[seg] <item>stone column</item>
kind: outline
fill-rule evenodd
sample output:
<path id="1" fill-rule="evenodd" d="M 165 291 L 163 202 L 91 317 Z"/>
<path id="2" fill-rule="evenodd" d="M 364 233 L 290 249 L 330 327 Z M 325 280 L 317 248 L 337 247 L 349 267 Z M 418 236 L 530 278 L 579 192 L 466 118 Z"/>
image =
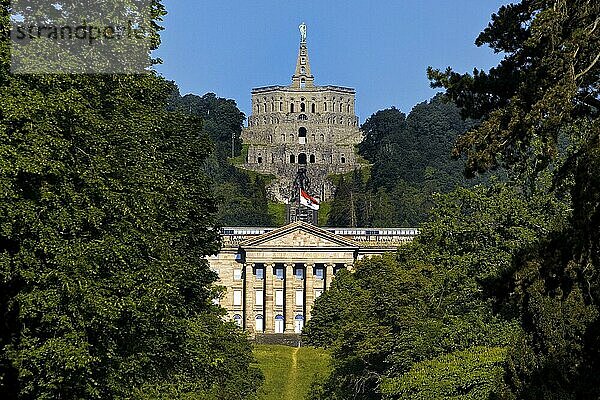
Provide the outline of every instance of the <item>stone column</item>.
<path id="1" fill-rule="evenodd" d="M 255 328 L 254 323 L 253 314 L 252 309 L 253 311 L 254 293 L 254 278 L 253 271 L 254 263 L 245 263 L 242 269 L 243 291 L 243 311 L 244 329 L 248 330 L 251 333 L 253 333 Z"/>
<path id="2" fill-rule="evenodd" d="M 311 263 L 312 264 L 306 264 L 305 283 L 305 287 L 304 300 L 305 304 L 304 307 L 305 311 L 304 320 L 305 324 L 310 319 L 312 308 L 314 304 L 315 298 L 314 294 L 315 284 L 314 270 L 315 264 Z"/>
<path id="3" fill-rule="evenodd" d="M 326 269 L 326 273 L 325 280 L 326 278 L 325 287 L 327 289 L 329 289 L 330 286 L 334 276 L 333 272 L 334 264 L 330 263 L 329 263 L 325 265 Z"/>
<path id="4" fill-rule="evenodd" d="M 286 263 L 285 266 L 285 288 L 284 297 L 285 301 L 284 310 L 285 325 L 284 332 L 287 333 L 294 333 L 294 320 L 295 312 L 294 314 L 295 304 L 295 278 L 293 270 L 295 265 L 294 263 Z"/>
<path id="5" fill-rule="evenodd" d="M 264 279 L 265 280 L 264 285 L 265 295 L 264 304 L 264 313 L 263 317 L 264 331 L 268 333 L 272 333 L 274 328 L 274 303 L 275 299 L 274 284 L 274 270 L 275 264 L 265 264 Z"/>

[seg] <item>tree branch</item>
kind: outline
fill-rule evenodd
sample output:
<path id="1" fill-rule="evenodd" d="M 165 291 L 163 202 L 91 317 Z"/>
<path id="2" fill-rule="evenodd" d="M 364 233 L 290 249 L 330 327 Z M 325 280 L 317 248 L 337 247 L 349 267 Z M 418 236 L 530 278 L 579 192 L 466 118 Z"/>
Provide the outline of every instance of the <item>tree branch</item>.
<path id="1" fill-rule="evenodd" d="M 581 72 L 579 74 L 575 75 L 575 80 L 579 79 L 581 77 L 590 71 L 600 59 L 600 53 L 599 51 L 595 58 L 589 66 Z"/>

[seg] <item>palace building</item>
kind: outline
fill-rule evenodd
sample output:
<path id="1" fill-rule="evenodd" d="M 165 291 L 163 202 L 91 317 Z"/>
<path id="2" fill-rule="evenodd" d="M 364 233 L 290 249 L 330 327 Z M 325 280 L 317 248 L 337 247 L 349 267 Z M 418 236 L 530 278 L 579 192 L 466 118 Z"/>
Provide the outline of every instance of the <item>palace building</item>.
<path id="1" fill-rule="evenodd" d="M 362 258 L 394 251 L 400 246 L 412 240 L 418 231 L 414 229 L 388 229 L 320 228 L 302 221 L 298 221 L 280 228 L 222 228 L 223 247 L 220 253 L 209 258 L 210 267 L 219 275 L 219 285 L 226 287 L 226 293 L 218 302 L 228 310 L 228 317 L 252 334 L 263 333 L 299 333 L 310 316 L 313 303 L 330 285 L 337 271 L 342 268 L 351 269 L 354 263 Z"/>

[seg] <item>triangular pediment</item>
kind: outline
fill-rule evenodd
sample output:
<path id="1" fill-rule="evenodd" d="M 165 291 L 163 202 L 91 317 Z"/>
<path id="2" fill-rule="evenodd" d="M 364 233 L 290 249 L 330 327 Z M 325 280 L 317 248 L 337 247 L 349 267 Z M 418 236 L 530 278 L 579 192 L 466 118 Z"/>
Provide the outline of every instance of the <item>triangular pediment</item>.
<path id="1" fill-rule="evenodd" d="M 302 222 L 296 222 L 240 243 L 240 247 L 245 249 L 252 248 L 292 248 L 296 249 L 303 248 L 310 248 L 331 249 L 335 248 L 344 249 L 354 249 L 358 248 L 357 244 L 350 240 L 318 227 Z"/>

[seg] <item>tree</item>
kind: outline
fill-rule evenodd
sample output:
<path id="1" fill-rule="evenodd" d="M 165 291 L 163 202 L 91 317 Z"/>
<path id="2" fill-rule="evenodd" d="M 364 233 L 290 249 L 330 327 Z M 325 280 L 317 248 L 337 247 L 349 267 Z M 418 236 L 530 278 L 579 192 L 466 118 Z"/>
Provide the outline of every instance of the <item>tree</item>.
<path id="1" fill-rule="evenodd" d="M 328 224 L 340 226 L 416 226 L 427 220 L 427 212 L 432 205 L 431 196 L 435 193 L 445 193 L 451 191 L 458 185 L 470 185 L 481 181 L 466 182 L 462 174 L 463 162 L 452 160 L 451 156 L 454 140 L 471 125 L 473 121 L 463 121 L 458 108 L 441 95 L 437 95 L 429 101 L 416 105 L 407 117 L 397 109 L 393 108 L 379 111 L 371 116 L 361 128 L 364 136 L 359 148 L 360 154 L 373 163 L 369 169 L 363 168 L 364 173 L 369 175 L 362 185 L 355 185 L 352 191 L 342 185 L 348 184 L 349 175 L 339 180 Z M 352 220 L 350 210 L 350 203 L 355 205 L 357 217 Z M 380 207 L 384 203 L 390 206 L 385 208 Z"/>
<path id="2" fill-rule="evenodd" d="M 219 98 L 213 93 L 208 93 L 202 96 L 190 94 L 181 97 L 177 88 L 175 88 L 168 108 L 202 118 L 202 133 L 209 137 L 214 150 L 202 164 L 203 169 L 214 183 L 218 211 L 216 219 L 218 224 L 224 226 L 275 226 L 275 217 L 269 214 L 268 205 L 269 201 L 266 187 L 269 177 L 244 171 L 231 164 L 232 146 L 235 154 L 239 156 L 242 144 L 240 136 L 245 118 L 244 114 L 238 109 L 234 100 Z"/>
<path id="3" fill-rule="evenodd" d="M 339 271 L 330 289 L 316 301 L 312 316 L 303 333 L 307 343 L 331 349 L 333 357 L 333 372 L 317 392 L 325 399 L 355 398 L 360 399 L 403 398 L 426 398 L 433 393 L 442 393 L 449 398 L 485 398 L 499 388 L 505 355 L 514 337 L 519 331 L 512 308 L 503 305 L 500 300 L 506 288 L 502 278 L 511 271 L 513 257 L 524 247 L 533 246 L 545 232 L 556 229 L 564 223 L 566 213 L 563 205 L 551 196 L 528 199 L 517 190 L 503 183 L 496 183 L 491 187 L 477 186 L 472 189 L 460 188 L 448 194 L 436 196 L 431 221 L 424 224 L 420 236 L 411 244 L 399 249 L 399 254 L 373 258 L 356 263 L 354 273 Z M 453 370 L 455 374 L 446 376 L 444 384 L 435 385 L 443 371 Z M 418 382 L 430 382 L 421 387 Z"/>
<path id="4" fill-rule="evenodd" d="M 204 257 L 218 251 L 218 233 L 214 221 L 216 209 L 208 178 L 199 168 L 210 150 L 208 138 L 200 133 L 200 119 L 165 109 L 173 87 L 157 75 L 9 75 L 10 60 L 6 35 L 0 41 L 0 326 L 0 392 L 9 399 L 100 398 L 252 398 L 262 377 L 252 367 L 251 345 L 233 324 L 222 321 L 223 310 L 213 305 L 215 274 L 210 271 Z M 8 25 L 8 1 L 0 2 L 0 27 L 4 33 Z M 156 23 L 164 13 L 159 1 L 154 3 Z"/>
<path id="5" fill-rule="evenodd" d="M 599 320 L 600 283 L 598 269 L 600 265 L 599 209 L 600 205 L 598 174 L 600 163 L 600 53 L 600 3 L 592 1 L 523 1 L 500 8 L 475 43 L 486 45 L 506 55 L 499 65 L 488 72 L 475 70 L 473 74 L 460 74 L 448 69 L 443 72 L 429 68 L 433 86 L 446 88 L 446 94 L 462 108 L 463 115 L 482 119 L 480 123 L 458 139 L 454 155 L 466 157 L 466 171 L 471 174 L 503 166 L 521 176 L 525 193 L 535 192 L 542 175 L 550 171 L 554 183 L 550 191 L 557 197 L 570 197 L 571 220 L 561 231 L 547 233 L 539 245 L 523 249 L 505 283 L 513 295 L 504 299 L 516 309 L 523 333 L 510 351 L 503 397 L 510 399 L 579 399 L 596 397 L 600 389 L 597 377 L 600 369 Z"/>

